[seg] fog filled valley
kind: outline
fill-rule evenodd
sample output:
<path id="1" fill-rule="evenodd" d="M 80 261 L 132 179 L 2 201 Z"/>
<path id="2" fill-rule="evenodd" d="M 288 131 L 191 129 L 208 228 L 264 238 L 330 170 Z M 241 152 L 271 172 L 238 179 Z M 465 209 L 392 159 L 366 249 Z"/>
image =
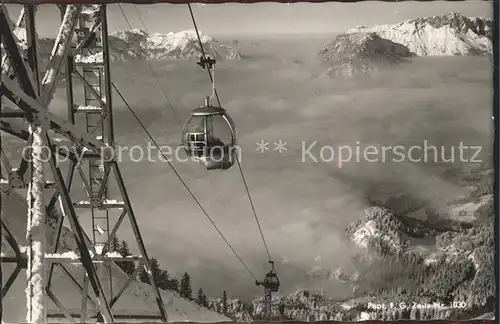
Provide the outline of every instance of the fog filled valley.
<path id="1" fill-rule="evenodd" d="M 241 163 L 264 234 L 282 284 L 272 313 L 276 318 L 311 319 L 359 319 L 369 301 L 412 301 L 417 297 L 423 302 L 467 301 L 467 309 L 422 312 L 421 319 L 470 318 L 492 311 L 494 290 L 493 279 L 492 147 L 493 141 L 492 98 L 492 64 L 490 56 L 411 56 L 395 66 L 381 67 L 374 73 L 340 77 L 327 73 L 329 65 L 317 55 L 336 35 L 326 35 L 239 37 L 217 39 L 229 44 L 242 55 L 239 59 L 217 61 L 215 72 L 216 87 L 223 106 L 235 121 L 238 144 L 242 151 Z M 190 276 L 194 300 L 200 287 L 210 299 L 202 305 L 235 319 L 248 319 L 261 305 L 257 298 L 262 292 L 224 243 L 165 162 L 161 161 L 140 126 L 115 91 L 113 95 L 114 121 L 117 144 L 123 147 L 141 146 L 144 156 L 125 148 L 120 158 L 121 168 L 149 255 L 157 259 L 162 269 L 180 279 L 186 271 Z M 192 109 L 199 107 L 212 92 L 209 76 L 191 60 L 132 60 L 112 63 L 113 82 L 160 146 L 179 147 L 181 139 L 181 127 Z M 175 167 L 225 236 L 254 274 L 261 277 L 269 270 L 266 254 L 237 165 L 226 171 L 207 171 L 197 162 L 178 162 L 171 155 Z M 50 110 L 62 116 L 66 113 L 64 83 L 60 84 Z M 410 314 L 395 315 L 392 311 L 374 316 L 381 319 L 408 318 Z M 403 161 L 389 149 L 399 145 L 406 154 Z M 20 212 L 18 203 L 11 202 L 4 214 Z M 222 312 L 219 297 L 227 291 L 228 304 Z M 130 242 L 133 238 L 131 232 L 122 232 L 118 239 Z M 378 153 L 356 155 L 356 147 L 362 152 L 369 146 Z M 268 141 L 268 151 L 259 152 L 256 144 Z M 15 140 L 5 135 L 3 144 L 11 147 Z M 283 152 L 274 149 L 279 141 L 286 144 Z M 89 227 L 88 217 L 81 213 L 82 224 Z M 352 157 L 348 162 L 346 151 L 342 146 L 351 148 Z M 461 144 L 470 148 L 459 152 Z M 148 162 L 147 147 L 152 153 Z M 421 148 L 408 153 L 413 146 Z M 332 159 L 330 146 L 336 154 Z"/>
<path id="2" fill-rule="evenodd" d="M 416 200 L 423 200 L 433 208 L 440 209 L 468 191 L 460 182 L 463 175 L 460 171 L 475 168 L 471 163 L 460 163 L 458 145 L 483 145 L 479 158 L 490 165 L 492 137 L 490 63 L 486 57 L 415 58 L 407 65 L 366 78 L 352 80 L 332 79 L 322 75 L 322 66 L 315 63 L 315 56 L 293 55 L 305 42 L 297 40 L 279 43 L 283 53 L 275 52 L 275 41 L 261 41 L 257 53 L 241 60 L 219 63 L 216 69 L 216 84 L 223 106 L 235 120 L 239 145 L 242 149 L 242 165 L 268 240 L 286 289 L 305 288 L 300 277 L 317 265 L 333 269 L 350 261 L 346 251 L 355 250 L 344 238 L 344 228 L 359 218 L 362 210 L 372 201 L 398 197 L 403 193 Z M 140 212 L 143 231 L 148 231 L 148 236 L 173 237 L 167 248 L 152 242 L 150 249 L 167 268 L 179 267 L 179 271 L 189 270 L 196 281 L 196 269 L 217 268 L 212 272 L 215 294 L 228 276 L 225 269 L 234 268 L 234 274 L 246 275 L 209 225 L 164 162 L 123 162 L 131 192 L 137 209 L 142 205 L 153 206 Z M 207 207 L 231 243 L 259 271 L 267 269 L 265 254 L 237 168 L 222 172 L 207 172 L 194 163 L 175 163 L 176 168 Z M 164 99 L 147 66 L 127 64 L 114 71 L 117 86 L 161 145 L 178 146 L 180 141 L 180 123 Z M 349 145 L 354 149 L 358 140 L 362 149 L 367 146 L 424 145 L 424 141 L 443 149 L 446 159 L 455 145 L 456 163 L 434 163 L 431 150 L 429 163 L 397 162 L 346 162 L 340 168 L 337 160 L 321 162 L 319 151 L 322 145 L 340 146 Z M 152 64 L 181 122 L 187 118 L 189 110 L 203 104 L 203 97 L 211 93 L 208 76 L 192 62 L 159 63 Z M 121 144 L 146 146 L 147 139 L 133 118 L 116 98 L 115 105 L 118 139 Z M 335 295 L 343 290 L 337 282 L 319 280 L 316 284 Z M 254 290 L 253 282 L 242 279 L 240 291 L 232 281 L 230 290 L 237 295 Z M 307 155 L 302 160 L 302 141 L 308 147 L 315 141 L 319 142 L 310 152 L 320 161 L 316 163 Z M 256 143 L 262 140 L 270 142 L 270 151 L 261 153 L 256 150 Z M 286 143 L 287 150 L 281 154 L 272 150 L 279 139 Z M 207 258 L 189 269 L 190 258 Z M 162 254 L 174 253 L 178 248 L 180 255 L 172 261 Z M 133 83 L 128 81 L 125 71 L 133 78 Z M 280 258 L 290 262 L 280 266 Z M 211 292 L 208 282 L 203 287 Z M 263 53 L 266 47 L 273 49 Z"/>

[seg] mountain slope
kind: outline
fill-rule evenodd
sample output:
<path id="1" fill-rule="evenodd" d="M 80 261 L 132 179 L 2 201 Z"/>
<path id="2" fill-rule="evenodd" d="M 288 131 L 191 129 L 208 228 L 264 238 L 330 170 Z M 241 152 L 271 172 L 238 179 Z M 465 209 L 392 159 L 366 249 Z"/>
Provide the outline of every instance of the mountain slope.
<path id="1" fill-rule="evenodd" d="M 419 56 L 437 56 L 460 55 L 482 55 L 491 54 L 492 48 L 492 20 L 490 19 L 463 16 L 457 13 L 449 13 L 451 14 L 429 17 L 422 17 L 408 20 L 392 25 L 380 25 L 371 27 L 361 26 L 355 28 L 347 31 L 347 33 L 372 32 L 377 34 L 381 37 L 403 45 L 409 48 L 411 52 Z"/>
<path id="2" fill-rule="evenodd" d="M 179 297 L 176 292 L 161 290 L 162 298 L 170 321 L 184 321 L 211 322 L 228 321 L 228 318 Z M 159 313 L 156 306 L 156 302 L 151 288 L 147 284 L 137 281 L 133 281 L 112 309 L 119 315 L 155 315 Z M 26 228 L 26 204 L 23 198 L 16 194 L 3 197 L 3 219 L 7 226 L 21 246 L 25 245 L 24 233 Z M 6 322 L 24 322 L 26 313 L 24 272 L 21 273 L 4 299 L 3 306 L 5 311 L 3 317 Z M 78 313 L 81 302 L 81 296 L 76 288 L 60 269 L 56 267 L 52 285 L 53 291 L 70 312 Z M 128 277 L 116 264 L 112 269 L 112 284 L 114 295 L 123 286 Z M 70 231 L 66 227 L 62 234 L 62 252 L 68 255 L 75 255 L 76 246 Z M 100 274 L 104 291 L 109 294 L 109 270 L 101 264 L 96 264 L 96 269 Z M 76 279 L 81 281 L 84 272 L 82 267 L 78 265 L 68 265 Z M 12 267 L 5 265 L 3 267 L 4 281 L 11 272 Z M 2 253 L 12 254 L 9 246 L 2 241 Z M 48 244 L 51 243 L 55 226 L 51 226 L 48 232 Z M 59 312 L 52 302 L 47 302 L 49 312 Z"/>
<path id="3" fill-rule="evenodd" d="M 411 56 L 409 49 L 404 46 L 382 38 L 375 33 L 368 33 L 361 32 L 357 33 L 342 34 L 337 36 L 335 40 L 330 43 L 318 53 L 330 66 L 327 72 L 332 75 L 345 76 L 351 76 L 357 74 L 367 74 L 375 71 L 384 66 L 391 66 L 399 63 L 403 61 L 405 57 Z"/>
<path id="4" fill-rule="evenodd" d="M 288 295 L 273 295 L 272 318 L 278 320 L 310 321 L 335 320 L 439 320 L 492 319 L 495 300 L 493 209 L 491 173 L 481 173 L 481 177 L 475 177 L 469 194 L 451 202 L 450 208 L 444 208 L 435 214 L 429 214 L 427 220 L 416 219 L 409 216 L 415 209 L 426 208 L 418 204 L 396 213 L 387 205 L 398 206 L 394 201 L 373 202 L 362 212 L 361 217 L 346 228 L 346 235 L 358 249 L 358 254 L 342 269 L 333 270 L 322 264 L 315 265 L 308 275 L 322 277 L 326 280 L 335 280 L 352 289 L 352 296 L 345 295 L 345 300 L 334 300 L 322 292 L 301 291 Z M 247 303 L 234 299 L 229 301 L 227 314 L 235 319 L 262 319 L 264 314 L 264 303 L 262 298 L 257 298 Z M 369 304 L 407 304 L 405 310 L 398 307 L 376 310 Z M 209 306 L 216 311 L 221 309 L 220 300 L 214 300 Z M 434 306 L 422 308 L 413 304 L 417 299 L 420 304 L 429 304 Z M 396 195 L 406 201 L 414 201 L 411 196 Z M 451 302 L 462 302 L 465 307 L 451 306 Z M 463 210 L 462 216 L 457 217 L 456 210 Z M 446 222 L 436 221 L 431 218 L 443 218 Z M 399 205 L 405 205 L 400 200 Z"/>

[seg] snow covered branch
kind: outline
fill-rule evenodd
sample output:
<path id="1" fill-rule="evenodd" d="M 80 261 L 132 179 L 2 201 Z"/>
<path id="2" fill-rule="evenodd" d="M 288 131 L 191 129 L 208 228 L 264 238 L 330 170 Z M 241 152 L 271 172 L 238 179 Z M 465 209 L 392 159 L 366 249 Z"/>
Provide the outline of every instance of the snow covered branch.
<path id="1" fill-rule="evenodd" d="M 27 275 L 28 283 L 26 288 L 27 306 L 27 315 L 26 319 L 28 323 L 39 324 L 45 324 L 45 300 L 44 296 L 45 274 L 45 253 L 46 243 L 45 212 L 43 192 L 44 187 L 43 160 L 43 139 L 45 131 L 43 123 L 30 125 L 30 132 L 33 138 L 32 149 L 32 168 L 31 181 L 28 186 L 28 213 L 26 237 L 28 245 L 27 258 L 28 256 Z"/>
<path id="2" fill-rule="evenodd" d="M 0 9 L 2 11 L 10 29 L 13 33 L 14 38 L 15 38 L 18 49 L 22 53 L 27 51 L 27 40 L 25 31 L 17 28 L 24 24 L 24 19 L 25 15 L 24 6 L 22 9 L 19 17 L 15 25 L 11 20 L 7 9 L 5 6 L 1 6 Z M 9 74 L 12 67 L 11 61 L 5 52 L 1 60 L 1 73 Z M 5 51 L 5 47 L 2 43 L 2 47 Z"/>
<path id="3" fill-rule="evenodd" d="M 107 150 L 109 147 L 98 141 L 92 136 L 83 131 L 63 118 L 49 112 L 46 112 L 44 107 L 40 105 L 40 103 L 23 92 L 17 82 L 5 78 L 2 82 L 2 90 L 7 97 L 11 96 L 15 97 L 13 102 L 26 112 L 32 114 L 46 113 L 47 117 L 51 124 L 51 129 L 60 134 L 68 138 L 97 153 L 105 153 L 109 152 L 111 155 L 111 150 Z"/>
<path id="4" fill-rule="evenodd" d="M 71 46 L 71 42 L 81 9 L 81 5 L 68 5 L 52 52 L 42 84 L 42 90 L 43 106 L 47 107 L 51 100 L 55 91 L 55 85 L 58 73 L 66 57 Z"/>

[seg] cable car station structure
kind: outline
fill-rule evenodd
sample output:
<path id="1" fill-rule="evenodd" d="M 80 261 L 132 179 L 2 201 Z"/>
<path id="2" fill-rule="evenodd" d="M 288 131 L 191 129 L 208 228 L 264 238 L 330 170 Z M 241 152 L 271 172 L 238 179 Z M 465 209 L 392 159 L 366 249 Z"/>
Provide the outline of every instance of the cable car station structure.
<path id="1" fill-rule="evenodd" d="M 41 324 L 52 318 L 65 318 L 71 322 L 103 321 L 107 323 L 119 321 L 120 314 L 115 314 L 113 307 L 142 267 L 147 271 L 158 311 L 147 318 L 167 322 L 167 315 L 163 301 L 153 278 L 149 259 L 118 162 L 114 158 L 113 102 L 111 78 L 107 23 L 106 3 L 90 4 L 85 1 L 62 1 L 58 6 L 61 13 L 61 27 L 45 70 L 42 70 L 35 23 L 36 2 L 12 1 L 24 5 L 19 19 L 15 22 L 11 20 L 6 5 L 0 5 L 1 66 L 2 70 L 0 124 L 1 132 L 14 136 L 24 143 L 17 158 L 8 155 L 1 141 L 1 184 L 2 196 L 14 191 L 27 192 L 27 213 L 26 248 L 22 249 L 2 217 L 1 226 L 2 239 L 15 251 L 12 255 L 2 252 L 1 262 L 16 265 L 12 274 L 3 273 L 2 299 L 8 295 L 14 280 L 22 280 L 21 271 L 27 271 L 27 322 Z M 187 153 L 203 162 L 207 170 L 230 168 L 236 161 L 227 158 L 217 162 L 209 160 L 215 146 L 232 159 L 231 147 L 236 143 L 234 123 L 222 107 L 213 87 L 219 105 L 212 105 L 207 98 L 204 106 L 194 110 L 183 129 L 182 142 Z M 112 287 L 112 280 L 105 281 L 95 265 L 108 264 L 111 278 L 111 263 L 131 260 L 137 264 L 136 270 L 122 287 Z M 56 266 L 66 275 L 82 298 L 78 305 L 67 305 L 52 289 L 52 278 Z M 125 257 L 113 253 L 112 243 L 127 217 L 132 228 L 139 254 Z M 61 78 L 65 78 L 66 98 L 66 119 L 50 111 L 50 105 Z M 77 248 L 76 257 L 60 253 L 63 228 L 71 233 Z M 224 143 L 213 137 L 212 118 L 221 118 L 229 131 L 229 142 Z M 277 277 L 266 245 L 273 276 L 260 283 L 265 289 L 267 299 L 278 290 Z M 57 313 L 31 312 L 35 304 L 43 305 L 47 298 L 59 309 Z M 81 179 L 87 199 L 77 201 L 71 186 L 77 177 Z M 87 210 L 91 218 L 91 233 L 85 232 L 78 214 L 79 210 Z M 206 58 L 201 45 L 202 55 L 199 65 L 209 71 L 216 62 Z M 18 44 L 22 37 L 15 29 L 25 28 L 24 47 Z M 108 189 L 111 185 L 118 188 L 116 197 L 112 197 Z M 83 278 L 72 272 L 78 266 L 83 268 Z M 127 314 L 127 318 L 139 319 L 142 317 Z M 257 279 L 240 259 L 257 284 Z M 46 240 L 47 233 L 53 234 L 52 240 Z M 203 125 L 202 129 L 195 129 L 195 125 Z M 63 164 L 57 157 L 66 158 Z M 77 93 L 84 93 L 79 100 Z M 77 121 L 83 119 L 83 127 Z M 70 311 L 79 309 L 78 314 Z"/>
<path id="2" fill-rule="evenodd" d="M 28 189 L 28 216 L 27 251 L 23 254 L 2 219 L 2 234 L 15 252 L 14 256 L 2 256 L 2 262 L 16 263 L 16 269 L 2 289 L 2 299 L 8 294 L 11 285 L 23 268 L 31 269 L 31 276 L 37 276 L 45 285 L 37 294 L 45 294 L 61 312 L 57 314 L 47 314 L 47 318 L 64 316 L 72 322 L 77 315 L 83 323 L 95 315 L 107 322 L 115 321 L 112 307 L 126 290 L 129 282 L 122 287 L 109 288 L 112 295 L 105 295 L 103 285 L 96 271 L 95 262 L 135 261 L 146 268 L 158 306 L 158 318 L 166 322 L 167 315 L 160 295 L 151 274 L 149 260 L 119 166 L 111 154 L 114 143 L 112 105 L 106 13 L 106 6 L 65 5 L 60 7 L 62 14 L 61 31 L 56 40 L 50 60 L 44 74 L 40 68 L 40 61 L 36 46 L 35 5 L 25 5 L 17 26 L 10 20 L 6 6 L 2 5 L 0 13 L 0 29 L 4 50 L 2 54 L 2 75 L 1 94 L 14 104 L 2 106 L 1 130 L 25 141 L 27 145 L 32 146 L 32 156 L 16 165 L 9 161 L 2 147 L 2 191 Z M 51 277 L 56 265 L 64 271 L 83 296 L 79 314 L 71 314 L 68 308 L 75 309 L 76 305 L 65 305 L 51 289 Z M 117 257 L 110 254 L 112 242 L 126 216 L 130 222 L 140 255 L 128 257 Z M 71 264 L 75 263 L 74 258 L 57 255 L 64 218 L 68 221 L 78 249 L 77 253 L 79 261 L 85 270 L 85 278 L 76 278 L 71 272 Z M 65 72 L 67 107 L 67 120 L 50 112 L 49 108 L 61 72 Z M 88 198 L 83 201 L 75 201 L 71 194 L 71 185 L 75 176 L 80 176 Z M 92 235 L 85 233 L 77 215 L 77 209 L 89 209 L 92 217 Z M 25 27 L 27 52 L 19 48 L 14 31 L 14 27 Z M 56 226 L 53 246 L 46 246 L 41 235 L 45 235 L 50 221 Z M 55 154 L 65 154 L 69 162 L 68 173 L 64 175 Z M 107 195 L 107 188 L 113 180 L 119 189 L 119 199 L 110 199 Z M 83 102 L 78 102 L 73 95 L 77 90 L 73 80 L 77 78 L 84 88 Z M 62 137 L 74 148 L 74 152 L 59 150 L 56 140 Z M 97 52 L 102 52 L 101 59 L 88 63 L 81 58 Z M 113 209 L 121 212 L 115 224 L 110 224 L 109 214 Z M 85 122 L 83 129 L 75 124 L 78 115 L 83 115 Z M 89 312 L 87 299 L 97 310 L 93 315 Z M 48 164 L 49 173 L 44 173 L 44 164 Z M 34 250 L 33 246 L 41 247 L 42 252 Z M 49 269 L 47 276 L 42 272 L 45 267 Z M 37 262 L 39 267 L 38 272 L 33 274 Z M 50 148 L 51 152 L 44 152 L 42 148 Z M 33 280 L 28 280 L 28 285 L 34 285 Z M 72 47 L 74 37 L 78 44 Z M 60 206 L 58 214 L 52 211 Z M 109 153 L 105 160 L 100 156 Z M 29 322 L 39 322 L 28 317 Z M 78 161 L 78 156 L 82 156 L 84 160 Z M 54 215 L 59 215 L 58 219 L 53 219 Z M 27 289 L 40 289 L 35 286 Z"/>

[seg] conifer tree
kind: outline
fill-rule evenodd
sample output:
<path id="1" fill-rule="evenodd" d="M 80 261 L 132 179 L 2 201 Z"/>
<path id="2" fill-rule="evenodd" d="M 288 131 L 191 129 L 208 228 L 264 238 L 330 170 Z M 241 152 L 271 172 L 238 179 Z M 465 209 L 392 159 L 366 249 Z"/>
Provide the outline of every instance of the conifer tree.
<path id="1" fill-rule="evenodd" d="M 141 266 L 141 269 L 139 275 L 139 279 L 141 282 L 149 284 L 150 283 L 149 278 L 149 277 L 144 266 Z"/>
<path id="2" fill-rule="evenodd" d="M 179 292 L 179 280 L 177 278 L 171 277 L 172 278 L 168 278 L 168 284 L 167 289 L 172 290 L 178 292 Z"/>
<path id="3" fill-rule="evenodd" d="M 159 266 L 158 260 L 154 258 L 151 258 L 150 260 L 151 272 L 156 284 L 157 285 L 158 285 L 160 277 L 161 277 L 161 271 L 162 271 Z M 139 277 L 141 281 L 145 283 L 150 284 L 150 280 L 145 268 L 143 266 L 143 268 L 140 273 Z"/>
<path id="4" fill-rule="evenodd" d="M 117 264 L 124 272 L 130 275 L 131 275 L 135 272 L 136 267 L 133 261 L 118 261 Z M 121 246 L 118 242 L 118 240 L 115 235 L 116 241 L 117 242 L 113 242 L 113 245 L 118 247 L 116 251 L 118 251 L 123 257 L 130 256 L 131 254 L 127 244 L 126 241 L 122 241 Z"/>
<path id="5" fill-rule="evenodd" d="M 166 270 L 161 269 L 157 259 L 151 257 L 151 266 L 153 277 L 155 281 L 156 286 L 160 289 L 165 290 L 171 290 L 179 292 L 179 282 L 176 278 L 171 276 Z M 150 284 L 148 273 L 146 271 L 143 266 L 139 274 L 139 281 Z"/>
<path id="6" fill-rule="evenodd" d="M 203 306 L 208 308 L 209 305 L 207 297 L 205 293 L 203 293 L 202 303 L 202 307 Z"/>
<path id="7" fill-rule="evenodd" d="M 199 305 L 203 306 L 203 289 L 201 288 L 199 288 L 197 296 L 197 300 L 196 301 Z"/>
<path id="8" fill-rule="evenodd" d="M 182 277 L 181 279 L 180 286 L 180 290 L 179 292 L 181 297 L 190 300 L 192 300 L 192 295 L 191 280 L 189 275 L 186 271 Z"/>
<path id="9" fill-rule="evenodd" d="M 119 252 L 121 247 L 119 240 L 117 236 L 118 235 L 114 235 L 114 236 L 110 245 L 110 251 L 115 251 Z"/>
<path id="10" fill-rule="evenodd" d="M 250 316 L 250 317 L 254 317 L 254 306 L 252 302 L 249 302 L 248 307 L 248 312 Z"/>
<path id="11" fill-rule="evenodd" d="M 169 285 L 169 275 L 167 271 L 165 270 L 161 270 L 161 268 L 157 278 L 155 278 L 155 280 L 157 287 L 164 290 L 168 289 Z"/>
<path id="12" fill-rule="evenodd" d="M 280 303 L 279 306 L 279 311 L 281 316 L 283 317 L 285 313 L 285 305 L 284 303 Z"/>
<path id="13" fill-rule="evenodd" d="M 158 279 L 159 279 L 161 275 L 161 271 L 159 263 L 157 259 L 155 258 L 151 258 L 150 263 L 151 267 L 151 271 L 152 275 L 155 280 L 155 283 L 159 284 L 158 283 Z"/>
<path id="14" fill-rule="evenodd" d="M 228 314 L 227 313 L 227 294 L 225 290 L 223 291 L 222 302 L 222 310 L 224 315 Z"/>

